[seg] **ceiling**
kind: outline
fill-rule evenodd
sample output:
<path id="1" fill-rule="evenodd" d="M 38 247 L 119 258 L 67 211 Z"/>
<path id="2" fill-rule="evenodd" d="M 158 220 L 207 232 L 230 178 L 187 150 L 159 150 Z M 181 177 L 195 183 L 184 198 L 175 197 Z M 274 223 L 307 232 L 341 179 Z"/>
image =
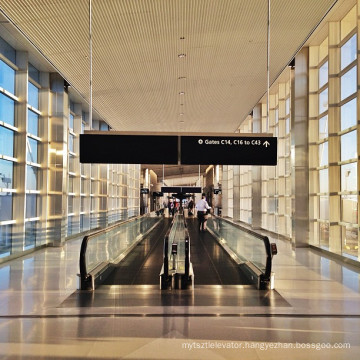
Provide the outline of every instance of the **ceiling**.
<path id="1" fill-rule="evenodd" d="M 235 132 L 254 106 L 265 93 L 267 86 L 266 60 L 267 46 L 267 0 L 92 0 L 93 62 L 93 105 L 99 115 L 114 129 L 119 131 L 156 132 L 205 132 L 228 133 Z M 1 0 L 0 9 L 6 16 L 31 42 L 85 100 L 89 99 L 89 0 Z M 336 0 L 271 0 L 271 31 L 270 74 L 272 82 L 286 66 Z"/>

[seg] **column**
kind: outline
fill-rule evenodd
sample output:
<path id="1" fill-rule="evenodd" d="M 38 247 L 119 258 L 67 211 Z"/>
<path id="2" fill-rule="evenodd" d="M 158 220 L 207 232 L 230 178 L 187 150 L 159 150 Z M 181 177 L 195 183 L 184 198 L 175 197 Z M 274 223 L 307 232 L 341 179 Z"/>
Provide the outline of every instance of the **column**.
<path id="1" fill-rule="evenodd" d="M 41 88 L 39 94 L 39 100 L 41 115 L 39 122 L 39 133 L 42 140 L 39 149 L 39 163 L 43 166 L 39 172 L 40 190 L 39 212 L 40 216 L 40 227 L 37 233 L 36 246 L 43 245 L 47 242 L 47 236 L 46 236 L 48 216 L 48 199 L 49 171 L 48 172 L 49 164 L 49 133 L 50 95 L 50 78 L 48 72 L 40 72 L 40 82 Z"/>
<path id="2" fill-rule="evenodd" d="M 240 166 L 236 165 L 238 166 L 233 166 L 233 220 L 238 221 L 240 220 Z"/>
<path id="3" fill-rule="evenodd" d="M 13 254 L 23 251 L 25 235 L 25 220 L 26 206 L 25 202 L 26 196 L 25 192 L 26 188 L 26 149 L 27 137 L 26 133 L 27 127 L 27 110 L 28 88 L 28 52 L 16 51 L 16 64 L 19 68 L 16 73 L 15 83 L 16 89 L 16 94 L 20 101 L 15 106 L 15 125 L 19 130 L 15 137 L 14 149 L 16 150 L 14 156 L 19 161 L 14 166 L 14 187 L 17 191 L 13 196 L 13 218 L 17 220 L 13 226 L 12 253 Z"/>
<path id="4" fill-rule="evenodd" d="M 340 101 L 340 79 L 338 75 L 340 68 L 340 49 L 338 45 L 340 42 L 340 22 L 329 22 L 329 98 L 328 118 L 329 130 L 329 143 L 328 147 L 329 173 L 329 220 L 330 224 L 329 229 L 329 251 L 336 253 L 341 253 L 341 227 L 338 220 L 341 219 L 341 197 L 339 194 L 341 188 L 340 181 L 340 166 L 337 165 L 340 160 L 340 136 L 337 135 L 340 130 L 340 109 L 338 105 Z"/>
<path id="5" fill-rule="evenodd" d="M 252 172 L 251 171 L 252 182 L 252 197 L 251 201 L 252 209 L 252 229 L 261 229 L 262 223 L 262 206 L 261 177 L 261 166 L 251 166 Z M 261 133 L 261 104 L 257 104 L 253 110 L 253 133 Z"/>
<path id="6" fill-rule="evenodd" d="M 68 148 L 67 150 L 68 134 L 68 120 L 69 112 L 68 95 L 64 89 L 64 80 L 58 73 L 50 73 L 51 100 L 50 135 L 49 141 L 50 143 L 49 156 L 49 174 L 50 178 L 49 185 L 49 197 L 48 232 L 49 244 L 56 246 L 61 246 L 65 243 L 67 218 L 67 185 L 68 181 L 67 168 Z"/>
<path id="7" fill-rule="evenodd" d="M 291 150 L 292 154 L 291 159 L 292 187 L 292 192 L 293 196 L 292 203 L 292 248 L 303 247 L 307 247 L 309 243 L 309 182 L 308 159 L 308 106 L 309 52 L 309 48 L 303 48 L 298 54 L 295 59 L 295 72 L 292 79 L 291 90 Z"/>

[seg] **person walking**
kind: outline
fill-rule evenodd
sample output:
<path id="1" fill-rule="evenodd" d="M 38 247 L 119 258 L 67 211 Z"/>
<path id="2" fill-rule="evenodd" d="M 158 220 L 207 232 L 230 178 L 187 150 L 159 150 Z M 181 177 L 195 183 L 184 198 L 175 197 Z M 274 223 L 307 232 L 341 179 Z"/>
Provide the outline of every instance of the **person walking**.
<path id="1" fill-rule="evenodd" d="M 189 216 L 193 215 L 193 211 L 194 203 L 192 199 L 193 198 L 191 198 L 188 204 L 188 214 Z"/>
<path id="2" fill-rule="evenodd" d="M 211 208 L 207 203 L 205 194 L 203 192 L 202 197 L 203 198 L 199 200 L 196 205 L 197 215 L 199 222 L 199 231 L 206 231 L 207 214 L 208 212 Z"/>

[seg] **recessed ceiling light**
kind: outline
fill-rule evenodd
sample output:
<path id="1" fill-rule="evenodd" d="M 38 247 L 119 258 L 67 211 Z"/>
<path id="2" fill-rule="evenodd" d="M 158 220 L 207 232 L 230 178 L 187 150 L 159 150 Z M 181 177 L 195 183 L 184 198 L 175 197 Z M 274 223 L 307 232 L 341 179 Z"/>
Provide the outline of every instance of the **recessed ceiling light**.
<path id="1" fill-rule="evenodd" d="M 183 116 L 185 114 L 183 113 L 179 113 L 179 116 Z"/>
<path id="2" fill-rule="evenodd" d="M 184 95 L 186 93 L 182 91 L 178 93 L 180 94 L 178 95 Z"/>
<path id="3" fill-rule="evenodd" d="M 186 56 L 186 54 L 178 54 L 178 57 L 181 58 L 185 58 Z"/>

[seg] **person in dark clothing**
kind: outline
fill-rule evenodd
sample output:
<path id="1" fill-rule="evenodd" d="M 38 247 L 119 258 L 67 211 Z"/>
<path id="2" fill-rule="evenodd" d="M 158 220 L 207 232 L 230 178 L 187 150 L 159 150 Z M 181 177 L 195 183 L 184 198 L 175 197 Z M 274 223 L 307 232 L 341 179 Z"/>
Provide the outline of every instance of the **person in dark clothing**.
<path id="1" fill-rule="evenodd" d="M 193 202 L 192 198 L 191 198 L 188 204 L 188 214 L 189 216 L 193 215 L 194 202 Z"/>

